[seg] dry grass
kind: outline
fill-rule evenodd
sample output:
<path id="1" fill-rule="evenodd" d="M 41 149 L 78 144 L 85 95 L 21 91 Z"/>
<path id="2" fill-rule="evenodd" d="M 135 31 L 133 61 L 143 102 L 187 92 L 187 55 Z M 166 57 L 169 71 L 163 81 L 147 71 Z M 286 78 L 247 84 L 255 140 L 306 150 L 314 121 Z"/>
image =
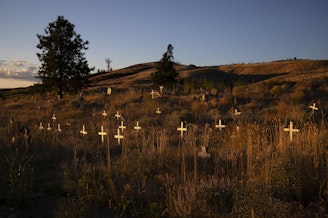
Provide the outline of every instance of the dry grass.
<path id="1" fill-rule="evenodd" d="M 149 63 L 113 72 L 116 76 L 98 74 L 82 99 L 79 95 L 66 97 L 62 102 L 49 95 L 32 100 L 30 95 L 1 99 L 0 130 L 0 167 L 3 174 L 0 185 L 5 188 L 0 191 L 1 214 L 8 215 L 5 209 L 11 207 L 13 196 L 23 194 L 17 207 L 17 214 L 25 207 L 33 208 L 32 217 L 38 206 L 37 198 L 53 197 L 48 206 L 48 214 L 58 217 L 95 215 L 99 217 L 113 216 L 132 217 L 190 217 L 194 216 L 211 217 L 215 216 L 230 217 L 272 217 L 318 217 L 327 216 L 328 171 L 327 140 L 328 136 L 327 121 L 324 114 L 327 109 L 326 96 L 317 93 L 327 92 L 327 85 L 317 81 L 297 82 L 298 72 L 302 70 L 302 76 L 310 74 L 310 70 L 325 72 L 326 62 L 299 60 L 264 64 L 237 65 L 214 67 L 176 66 L 182 71 L 181 78 L 192 76 L 196 78 L 216 78 L 212 84 L 225 86 L 225 92 L 209 93 L 205 102 L 200 99 L 199 84 L 211 86 L 209 82 L 195 84 L 192 94 L 182 89 L 176 97 L 166 93 L 160 97 L 151 100 L 149 77 L 155 64 Z M 52 122 L 51 117 L 54 112 L 57 117 L 56 123 L 62 124 L 62 132 L 38 130 L 39 122 Z M 113 116 L 117 111 L 121 112 L 126 128 L 122 145 L 114 138 L 120 121 Z M 293 142 L 289 141 L 289 134 L 283 131 L 291 119 L 300 132 L 293 134 Z M 321 111 L 312 114 L 308 107 L 312 102 L 306 98 L 309 90 Z M 108 96 L 93 91 L 109 84 L 113 89 L 113 94 Z M 202 146 L 208 146 L 211 157 L 207 159 L 196 156 Z M 188 130 L 182 140 L 177 129 L 181 121 L 186 122 Z M 108 134 L 102 144 L 98 133 L 102 124 Z M 221 131 L 213 127 L 219 117 L 227 127 Z M 27 126 L 31 139 L 27 147 L 23 130 Z M 241 116 L 232 116 L 231 110 L 236 107 L 243 112 Z M 234 79 L 234 87 L 230 94 L 230 84 L 223 84 L 226 79 Z M 276 78 L 287 78 L 278 82 L 273 82 L 269 74 L 276 74 Z M 84 137 L 78 132 L 85 126 L 88 134 Z M 138 133 L 133 128 L 137 121 L 142 128 Z M 155 112 L 157 107 L 163 112 L 159 116 Z M 14 116 L 14 124 L 9 124 L 10 116 Z M 107 117 L 100 115 L 106 109 Z M 223 80 L 217 79 L 218 75 L 223 76 Z M 255 75 L 253 84 L 250 75 Z M 13 186 L 20 187 L 13 191 Z M 140 88 L 130 88 L 134 85 Z M 16 172 L 22 172 L 20 177 Z"/>

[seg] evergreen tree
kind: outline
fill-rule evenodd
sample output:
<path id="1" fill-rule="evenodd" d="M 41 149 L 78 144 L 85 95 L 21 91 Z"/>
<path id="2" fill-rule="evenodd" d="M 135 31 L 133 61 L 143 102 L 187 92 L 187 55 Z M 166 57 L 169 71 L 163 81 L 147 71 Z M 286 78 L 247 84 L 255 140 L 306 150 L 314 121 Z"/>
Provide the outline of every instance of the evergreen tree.
<path id="1" fill-rule="evenodd" d="M 173 47 L 170 43 L 167 48 L 167 50 L 163 55 L 162 59 L 159 62 L 156 68 L 156 72 L 151 75 L 151 78 L 154 85 L 162 85 L 171 86 L 175 84 L 177 75 L 179 74 L 175 71 L 173 59 L 174 59 L 173 52 Z"/>
<path id="2" fill-rule="evenodd" d="M 62 16 L 58 16 L 57 20 L 49 24 L 45 31 L 45 35 L 41 35 L 37 34 L 39 41 L 37 48 L 41 50 L 37 55 L 41 63 L 38 73 L 37 78 L 41 79 L 44 86 L 51 89 L 57 89 L 61 99 L 63 96 L 63 91 L 72 91 L 76 92 L 86 86 L 88 82 L 88 77 L 90 74 L 91 68 L 89 68 L 86 58 L 84 56 L 83 50 L 87 50 L 88 41 L 83 41 L 80 35 L 75 32 L 74 27 L 76 27 Z"/>

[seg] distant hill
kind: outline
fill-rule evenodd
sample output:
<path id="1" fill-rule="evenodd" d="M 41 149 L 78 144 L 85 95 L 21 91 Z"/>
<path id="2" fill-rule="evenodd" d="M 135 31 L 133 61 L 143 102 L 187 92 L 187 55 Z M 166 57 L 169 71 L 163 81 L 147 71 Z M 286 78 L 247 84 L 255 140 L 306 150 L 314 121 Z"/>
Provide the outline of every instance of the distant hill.
<path id="1" fill-rule="evenodd" d="M 260 85 L 261 83 L 274 82 L 307 82 L 320 80 L 328 77 L 328 60 L 287 60 L 285 61 L 276 61 L 264 63 L 244 64 L 236 64 L 216 66 L 209 66 L 199 67 L 192 65 L 183 65 L 177 64 L 176 68 L 179 73 L 179 79 L 182 80 L 189 77 L 198 80 L 221 81 L 231 83 L 241 82 L 246 83 L 250 83 Z M 149 63 L 139 64 L 107 73 L 99 74 L 95 74 L 90 77 L 91 84 L 89 89 L 105 86 L 109 86 L 122 89 L 132 87 L 147 87 L 151 86 L 150 76 L 155 70 L 156 63 L 151 62 Z"/>

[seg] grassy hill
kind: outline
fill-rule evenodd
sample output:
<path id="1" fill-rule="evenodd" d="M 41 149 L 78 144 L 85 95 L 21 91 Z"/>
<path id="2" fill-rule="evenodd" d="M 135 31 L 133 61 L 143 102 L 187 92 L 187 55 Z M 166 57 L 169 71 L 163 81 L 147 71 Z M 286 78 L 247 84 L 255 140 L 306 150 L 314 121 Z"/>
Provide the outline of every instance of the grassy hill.
<path id="1" fill-rule="evenodd" d="M 327 113 L 328 107 L 328 60 L 289 60 L 251 64 L 236 64 L 220 66 L 200 66 L 175 64 L 179 73 L 177 90 L 173 92 L 165 87 L 163 93 L 159 93 L 159 87 L 153 87 L 149 76 L 155 71 L 156 62 L 144 63 L 106 73 L 90 75 L 90 86 L 83 90 L 84 94 L 66 94 L 64 99 L 56 99 L 56 92 L 39 93 L 40 86 L 17 89 L 0 90 L 0 188 L 0 217 L 202 217 L 325 217 L 328 213 L 328 145 Z M 286 129 L 292 121 L 297 130 L 291 139 Z M 102 126 L 107 135 L 102 143 L 99 133 Z M 178 128 L 182 123 L 187 129 L 182 138 Z M 215 127 L 220 118 L 225 127 L 221 130 Z M 319 110 L 313 111 L 308 107 L 315 102 Z M 117 138 L 118 131 L 125 137 L 119 144 Z M 151 89 L 157 92 L 153 99 L 150 94 Z M 135 127 L 137 122 L 143 128 L 137 131 Z M 109 86 L 112 90 L 111 95 L 105 94 Z M 81 134 L 83 124 L 88 134 Z M 241 115 L 233 114 L 236 108 Z M 120 114 L 120 118 L 115 117 L 116 112 Z M 118 130 L 120 125 L 124 131 Z"/>

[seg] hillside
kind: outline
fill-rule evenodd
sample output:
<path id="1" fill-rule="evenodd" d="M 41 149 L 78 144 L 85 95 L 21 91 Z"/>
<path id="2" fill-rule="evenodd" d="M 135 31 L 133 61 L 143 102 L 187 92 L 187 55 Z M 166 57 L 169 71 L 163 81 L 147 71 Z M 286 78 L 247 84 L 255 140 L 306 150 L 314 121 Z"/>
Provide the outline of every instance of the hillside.
<path id="1" fill-rule="evenodd" d="M 179 79 L 184 79 L 188 77 L 192 77 L 196 79 L 219 80 L 229 81 L 228 80 L 250 83 L 248 82 L 267 82 L 271 81 L 280 82 L 293 82 L 316 81 L 328 77 L 328 60 L 288 60 L 284 61 L 280 61 L 264 63 L 246 64 L 239 64 L 216 66 L 197 67 L 193 65 L 177 65 L 176 68 L 179 73 Z M 150 76 L 155 70 L 156 63 L 150 62 L 152 63 L 139 64 L 126 68 L 99 75 L 95 75 L 91 76 L 91 87 L 110 86 L 117 88 L 137 87 L 139 86 L 144 87 L 151 86 Z"/>
<path id="2" fill-rule="evenodd" d="M 179 73 L 177 90 L 173 91 L 165 87 L 163 93 L 151 83 L 150 76 L 155 70 L 156 63 L 144 63 L 107 73 L 90 75 L 90 87 L 77 94 L 66 93 L 63 99 L 58 99 L 55 92 L 39 93 L 40 86 L 17 89 L 0 90 L 0 168 L 2 173 L 0 184 L 0 216 L 9 217 L 206 217 L 326 217 L 328 213 L 328 173 L 328 131 L 327 127 L 328 95 L 328 60 L 291 60 L 265 63 L 213 66 L 175 65 Z M 105 94 L 109 86 L 112 90 L 111 94 Z M 153 96 L 149 95 L 152 90 L 157 93 Z"/>

